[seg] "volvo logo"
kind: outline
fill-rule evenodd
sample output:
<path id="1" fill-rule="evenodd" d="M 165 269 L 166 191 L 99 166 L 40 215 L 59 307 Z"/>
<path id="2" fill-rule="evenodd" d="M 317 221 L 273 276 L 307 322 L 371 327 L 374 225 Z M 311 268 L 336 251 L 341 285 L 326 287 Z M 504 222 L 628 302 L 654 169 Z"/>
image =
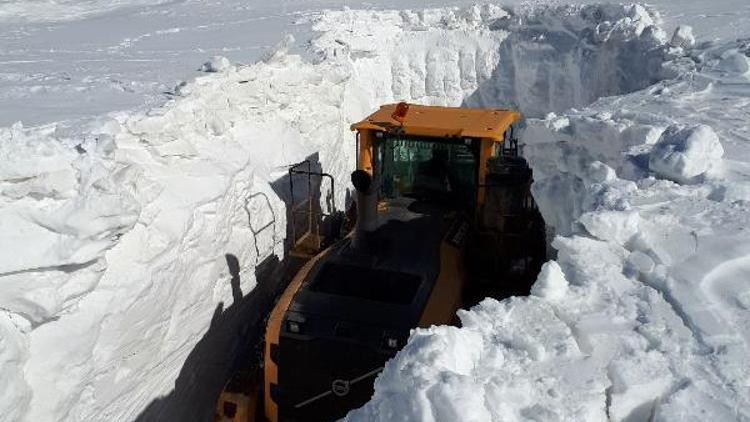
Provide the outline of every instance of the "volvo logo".
<path id="1" fill-rule="evenodd" d="M 339 379 L 333 380 L 331 391 L 337 396 L 341 397 L 345 396 L 349 393 L 350 389 L 350 383 L 351 382 Z"/>
<path id="2" fill-rule="evenodd" d="M 343 397 L 349 394 L 352 385 L 371 377 L 383 370 L 383 367 L 379 367 L 367 373 L 348 381 L 347 380 L 337 379 L 332 382 L 331 389 L 301 402 L 295 405 L 295 408 L 300 408 L 321 399 L 329 396 L 332 394 L 339 397 Z"/>

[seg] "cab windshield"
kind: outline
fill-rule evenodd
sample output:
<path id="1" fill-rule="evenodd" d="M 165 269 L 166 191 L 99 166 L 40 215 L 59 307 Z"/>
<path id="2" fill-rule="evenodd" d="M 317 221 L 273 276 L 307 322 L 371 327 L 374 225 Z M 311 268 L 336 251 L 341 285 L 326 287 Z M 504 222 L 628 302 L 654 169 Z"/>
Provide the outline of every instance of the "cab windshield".
<path id="1" fill-rule="evenodd" d="M 434 139 L 386 138 L 380 145 L 382 172 L 381 195 L 387 198 L 404 197 L 412 197 L 420 199 L 472 201 L 476 191 L 476 157 L 472 147 L 461 140 Z"/>

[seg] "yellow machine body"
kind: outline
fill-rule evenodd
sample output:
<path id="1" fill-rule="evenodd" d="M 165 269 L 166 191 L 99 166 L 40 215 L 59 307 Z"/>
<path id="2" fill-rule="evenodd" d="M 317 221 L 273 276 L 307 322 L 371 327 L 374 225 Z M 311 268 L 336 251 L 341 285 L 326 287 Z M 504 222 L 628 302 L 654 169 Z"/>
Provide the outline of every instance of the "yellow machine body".
<path id="1" fill-rule="evenodd" d="M 433 147 L 438 144 L 470 146 L 474 158 L 474 186 L 470 209 L 458 209 L 428 217 L 435 221 L 435 258 L 426 262 L 413 262 L 414 267 L 421 267 L 422 274 L 430 274 L 430 281 L 417 283 L 411 301 L 403 300 L 402 308 L 419 306 L 404 314 L 417 315 L 402 327 L 408 334 L 408 327 L 449 324 L 455 321 L 456 310 L 462 306 L 468 275 L 466 263 L 468 233 L 480 218 L 480 210 L 485 203 L 485 185 L 489 171 L 488 162 L 502 152 L 503 143 L 511 138 L 512 125 L 522 118 L 516 111 L 497 109 L 474 109 L 401 104 L 385 105 L 365 119 L 350 126 L 357 135 L 357 170 L 362 170 L 374 178 L 382 177 L 382 144 L 407 139 Z M 381 311 L 370 297 L 354 308 L 360 313 L 373 308 L 373 313 L 382 315 L 356 316 L 347 315 L 345 310 L 333 315 L 336 296 L 329 286 L 322 295 L 325 300 L 310 299 L 312 290 L 326 271 L 326 266 L 337 265 L 349 271 L 353 265 L 363 265 L 350 282 L 356 284 L 359 273 L 366 284 L 368 271 L 378 271 L 407 279 L 409 270 L 402 263 L 372 269 L 362 262 L 398 260 L 402 239 L 424 235 L 408 233 L 416 226 L 407 220 L 388 223 L 395 227 L 381 230 L 378 246 L 365 251 L 348 251 L 354 248 L 351 233 L 311 258 L 293 278 L 269 315 L 265 335 L 263 368 L 261 412 L 266 421 L 293 420 L 315 420 L 343 416 L 329 412 L 323 407 L 307 416 L 301 416 L 300 409 L 317 406 L 315 400 L 321 402 L 345 396 L 366 381 L 371 383 L 381 365 L 405 343 L 402 333 L 388 337 L 398 322 L 382 322 L 386 345 L 369 346 L 384 357 L 381 363 L 355 369 L 344 368 L 336 375 L 330 391 L 318 391 L 311 387 L 310 400 L 282 399 L 288 411 L 281 409 L 279 395 L 289 394 L 294 388 L 285 385 L 279 368 L 291 360 L 288 350 L 306 351 L 303 341 L 324 342 L 311 333 L 316 325 L 323 326 L 324 322 L 311 322 L 317 313 L 328 313 L 325 321 L 340 318 L 342 322 L 333 322 L 334 331 L 349 324 L 357 330 L 379 324 L 379 319 L 392 314 L 386 304 Z M 379 197 L 376 215 L 384 221 L 405 203 L 404 198 Z M 348 347 L 347 339 L 331 340 L 330 354 L 350 350 L 349 354 L 357 354 L 355 346 Z M 321 358 L 310 351 L 310 356 L 298 356 L 312 373 Z M 256 420 L 243 416 L 252 411 L 242 410 L 243 419 L 220 415 L 226 420 L 239 421 Z M 364 373 L 362 377 L 346 376 L 341 374 Z M 306 324 L 305 330 L 291 324 Z M 314 316 L 299 317 L 302 311 Z M 371 318 L 363 325 L 351 321 L 362 321 Z M 398 345 L 394 350 L 384 350 L 392 345 Z M 295 367 L 305 368 L 304 364 L 294 363 Z M 361 257 L 368 254 L 370 261 Z M 412 239 L 417 245 L 421 239 Z M 225 393 L 222 398 L 232 398 Z M 352 301 L 348 297 L 341 301 Z"/>

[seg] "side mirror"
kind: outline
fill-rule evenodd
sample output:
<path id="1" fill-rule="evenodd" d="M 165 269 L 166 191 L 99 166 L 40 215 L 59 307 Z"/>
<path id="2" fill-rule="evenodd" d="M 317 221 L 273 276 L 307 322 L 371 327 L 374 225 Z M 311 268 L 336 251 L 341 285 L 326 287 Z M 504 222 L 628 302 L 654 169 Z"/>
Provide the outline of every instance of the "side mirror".
<path id="1" fill-rule="evenodd" d="M 351 173 L 351 179 L 352 183 L 357 191 L 361 193 L 367 193 L 372 185 L 372 176 L 364 170 L 357 170 Z"/>

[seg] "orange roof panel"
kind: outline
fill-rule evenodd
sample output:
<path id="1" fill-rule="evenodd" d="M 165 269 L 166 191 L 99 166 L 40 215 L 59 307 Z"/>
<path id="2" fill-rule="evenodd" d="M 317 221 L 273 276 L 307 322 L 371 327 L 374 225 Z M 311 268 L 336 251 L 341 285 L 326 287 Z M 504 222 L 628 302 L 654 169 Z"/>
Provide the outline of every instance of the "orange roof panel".
<path id="1" fill-rule="evenodd" d="M 403 121 L 403 125 L 392 117 L 396 109 L 397 104 L 388 104 L 383 106 L 377 111 L 362 121 L 352 125 L 351 130 L 372 130 L 388 132 L 395 130 L 403 131 L 404 134 L 414 136 L 445 137 L 468 137 L 493 139 L 497 142 L 503 141 L 505 132 L 510 125 L 520 119 L 521 115 L 517 112 L 504 109 L 484 109 L 432 106 L 427 106 L 410 104 L 408 111 Z"/>

